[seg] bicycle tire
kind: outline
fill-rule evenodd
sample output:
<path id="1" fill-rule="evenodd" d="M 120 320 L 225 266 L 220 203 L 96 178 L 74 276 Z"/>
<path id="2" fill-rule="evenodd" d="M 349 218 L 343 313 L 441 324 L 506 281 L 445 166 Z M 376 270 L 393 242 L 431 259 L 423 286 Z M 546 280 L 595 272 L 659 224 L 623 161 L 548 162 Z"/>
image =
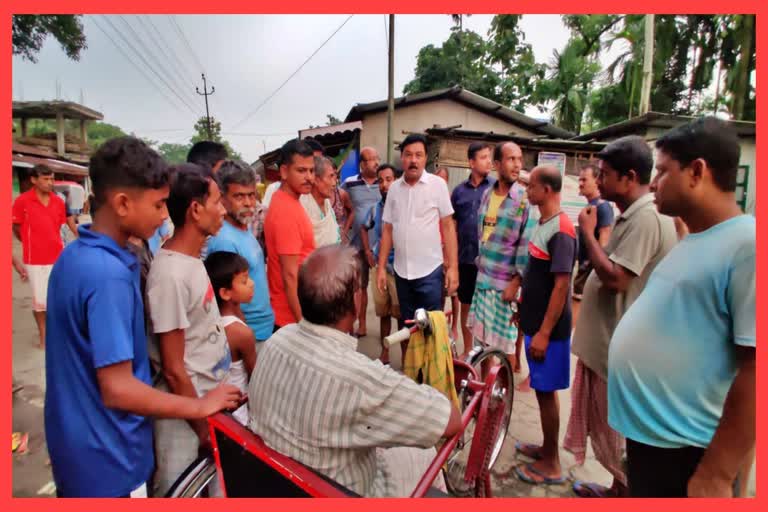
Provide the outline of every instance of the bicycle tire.
<path id="1" fill-rule="evenodd" d="M 457 497 L 468 497 L 474 494 L 475 490 L 471 483 L 465 482 L 464 478 L 466 467 L 466 459 L 469 454 L 477 417 L 473 417 L 470 421 L 462 435 L 461 439 L 446 463 L 444 474 L 447 488 L 449 493 Z M 508 381 L 511 385 L 505 390 L 504 399 L 506 403 L 501 427 L 498 433 L 488 465 L 488 469 L 492 468 L 497 460 L 503 447 L 511 418 L 511 413 L 514 395 L 513 372 L 505 353 L 497 349 L 484 349 L 471 356 L 469 362 L 480 376 L 482 363 L 489 358 L 496 358 L 507 373 Z M 459 401 L 462 413 L 472 395 L 463 389 L 459 394 Z"/>
<path id="2" fill-rule="evenodd" d="M 214 480 L 217 474 L 215 462 L 212 456 L 201 456 L 191 464 L 187 468 L 174 483 L 165 495 L 166 498 L 201 498 L 203 493 Z"/>

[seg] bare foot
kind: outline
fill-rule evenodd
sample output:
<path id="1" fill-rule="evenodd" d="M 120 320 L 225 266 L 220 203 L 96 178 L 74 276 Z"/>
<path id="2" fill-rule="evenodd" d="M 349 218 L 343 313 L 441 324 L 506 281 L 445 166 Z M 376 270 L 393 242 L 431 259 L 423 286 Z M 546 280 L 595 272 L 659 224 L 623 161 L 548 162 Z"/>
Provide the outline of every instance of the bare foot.
<path id="1" fill-rule="evenodd" d="M 515 386 L 515 390 L 525 393 L 531 391 L 530 382 L 530 374 L 526 379 L 517 385 Z"/>

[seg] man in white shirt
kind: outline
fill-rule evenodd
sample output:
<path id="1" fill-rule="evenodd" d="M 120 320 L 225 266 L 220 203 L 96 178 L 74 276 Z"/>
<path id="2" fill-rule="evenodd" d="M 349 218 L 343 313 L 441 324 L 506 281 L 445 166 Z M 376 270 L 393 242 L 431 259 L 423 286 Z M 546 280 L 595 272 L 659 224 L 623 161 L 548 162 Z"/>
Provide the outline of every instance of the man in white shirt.
<path id="1" fill-rule="evenodd" d="M 457 238 L 454 224 L 452 220 L 453 210 L 447 185 L 441 178 L 425 172 L 427 150 L 426 137 L 411 133 L 401 144 L 401 162 L 404 174 L 392 184 L 389 190 L 382 218 L 383 226 L 377 274 L 377 285 L 382 293 L 386 288 L 386 259 L 392 246 L 395 251 L 394 269 L 398 298 L 401 310 L 401 321 L 412 319 L 415 309 L 442 310 L 443 286 L 449 296 L 456 290 L 458 283 L 457 252 Z"/>

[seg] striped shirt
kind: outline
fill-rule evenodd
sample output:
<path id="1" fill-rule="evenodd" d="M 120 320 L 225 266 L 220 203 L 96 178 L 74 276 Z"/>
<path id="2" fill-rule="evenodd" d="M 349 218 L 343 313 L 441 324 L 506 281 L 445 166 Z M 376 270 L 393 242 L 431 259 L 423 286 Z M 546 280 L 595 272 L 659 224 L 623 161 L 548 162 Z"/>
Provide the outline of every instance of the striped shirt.
<path id="1" fill-rule="evenodd" d="M 301 320 L 298 324 L 289 324 L 273 335 L 259 354 L 259 360 L 249 384 L 250 429 L 260 436 L 268 446 L 310 467 L 362 496 L 384 496 L 387 489 L 386 474 L 377 458 L 377 448 L 404 446 L 432 447 L 438 442 L 450 418 L 450 403 L 444 395 L 429 386 L 417 384 L 410 379 L 356 351 L 357 340 L 338 330 Z"/>
<path id="2" fill-rule="evenodd" d="M 479 253 L 477 260 L 478 273 L 476 287 L 483 289 L 494 289 L 502 292 L 516 274 L 523 275 L 528 259 L 528 242 L 535 223 L 529 222 L 530 208 L 525 188 L 517 182 L 510 187 L 508 195 L 499 207 L 495 227 L 486 242 L 480 242 Z M 482 240 L 485 218 L 490 202 L 490 196 L 498 186 L 498 181 L 491 187 L 487 188 L 482 198 L 478 215 L 478 238 Z"/>

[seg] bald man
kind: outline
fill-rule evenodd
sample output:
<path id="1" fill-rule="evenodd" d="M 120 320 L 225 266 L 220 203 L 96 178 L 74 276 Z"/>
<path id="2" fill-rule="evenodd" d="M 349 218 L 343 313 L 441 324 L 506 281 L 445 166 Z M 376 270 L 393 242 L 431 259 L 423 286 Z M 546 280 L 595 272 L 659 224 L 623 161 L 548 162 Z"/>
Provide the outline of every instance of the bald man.
<path id="1" fill-rule="evenodd" d="M 558 484 L 565 481 L 560 463 L 558 446 L 559 424 L 559 407 L 557 391 L 569 388 L 570 372 L 571 298 L 570 293 L 571 274 L 575 263 L 577 244 L 574 226 L 561 207 L 560 200 L 563 179 L 559 171 L 551 166 L 537 166 L 531 173 L 527 192 L 530 203 L 539 207 L 540 219 L 528 243 L 529 257 L 522 279 L 522 298 L 519 308 L 520 326 L 525 336 L 524 341 L 530 373 L 530 386 L 535 390 L 540 412 L 543 440 L 542 446 L 518 444 L 517 450 L 534 459 L 533 463 L 517 466 L 516 473 L 521 480 L 536 485 Z"/>
<path id="2" fill-rule="evenodd" d="M 360 229 L 368 213 L 381 199 L 377 178 L 377 169 L 380 163 L 380 158 L 376 149 L 371 147 L 364 147 L 360 153 L 360 172 L 356 175 L 350 177 L 343 183 L 342 187 L 348 194 L 352 203 L 354 214 L 354 219 L 351 231 L 348 235 L 351 246 L 357 249 L 360 262 L 360 269 L 361 285 L 358 293 L 360 308 L 357 315 L 358 325 L 356 333 L 358 337 L 367 335 L 366 314 L 368 302 L 367 290 L 369 282 L 370 269 L 360 236 Z"/>
<path id="3" fill-rule="evenodd" d="M 302 263 L 298 279 L 298 295 L 303 317 L 298 323 L 288 325 L 275 333 L 259 355 L 259 361 L 249 383 L 250 418 L 249 427 L 274 449 L 308 466 L 361 496 L 406 496 L 411 493 L 436 455 L 434 447 L 442 438 L 449 438 L 461 429 L 461 413 L 442 393 L 427 385 L 417 383 L 392 369 L 356 351 L 357 341 L 347 334 L 352 328 L 356 316 L 354 294 L 359 285 L 357 256 L 353 248 L 331 245 L 317 249 Z M 443 489 L 442 476 L 434 484 Z"/>

